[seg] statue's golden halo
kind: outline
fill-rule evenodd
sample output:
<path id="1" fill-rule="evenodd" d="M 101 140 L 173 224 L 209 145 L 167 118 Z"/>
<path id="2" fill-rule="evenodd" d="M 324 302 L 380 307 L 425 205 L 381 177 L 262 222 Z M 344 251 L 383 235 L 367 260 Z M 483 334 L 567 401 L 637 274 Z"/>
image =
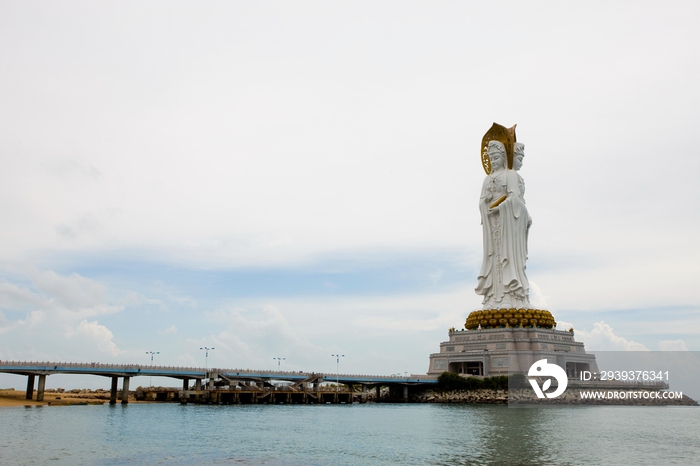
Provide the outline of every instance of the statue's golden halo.
<path id="1" fill-rule="evenodd" d="M 516 141 L 516 136 L 515 129 L 517 124 L 512 126 L 511 128 L 507 128 L 494 122 L 491 128 L 486 133 L 482 139 L 481 150 L 481 159 L 483 167 L 487 175 L 491 173 L 491 167 L 488 155 L 488 147 L 489 141 L 496 140 L 504 144 L 506 150 L 508 170 L 513 168 L 513 157 L 514 145 Z"/>

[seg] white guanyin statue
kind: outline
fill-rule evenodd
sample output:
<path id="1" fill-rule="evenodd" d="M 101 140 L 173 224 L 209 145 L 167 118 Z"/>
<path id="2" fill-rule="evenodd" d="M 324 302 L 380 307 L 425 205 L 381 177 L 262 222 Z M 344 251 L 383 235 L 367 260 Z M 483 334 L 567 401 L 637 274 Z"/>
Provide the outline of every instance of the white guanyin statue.
<path id="1" fill-rule="evenodd" d="M 524 199 L 524 181 L 517 171 L 522 165 L 524 154 L 524 145 L 514 142 L 514 127 L 509 129 L 511 137 L 488 139 L 490 132 L 485 137 L 483 160 L 487 175 L 483 183 L 479 204 L 483 234 L 483 261 L 475 292 L 483 297 L 483 309 L 532 309 L 529 300 L 529 283 L 525 272 L 528 249 L 527 243 L 531 221 Z M 505 144 L 510 144 L 513 151 L 509 158 Z"/>

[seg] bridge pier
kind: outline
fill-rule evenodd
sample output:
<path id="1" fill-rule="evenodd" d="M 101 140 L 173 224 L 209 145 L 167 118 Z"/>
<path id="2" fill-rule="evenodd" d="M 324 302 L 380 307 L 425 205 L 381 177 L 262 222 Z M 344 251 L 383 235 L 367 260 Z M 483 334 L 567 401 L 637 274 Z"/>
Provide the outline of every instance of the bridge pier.
<path id="1" fill-rule="evenodd" d="M 183 381 L 183 390 L 188 390 L 189 388 L 189 378 L 184 378 Z"/>
<path id="2" fill-rule="evenodd" d="M 117 398 L 118 381 L 118 377 L 111 377 L 111 381 L 110 398 L 109 404 L 112 405 L 116 404 Z"/>
<path id="3" fill-rule="evenodd" d="M 129 386 L 130 377 L 127 376 L 123 377 L 122 395 L 122 399 L 121 404 L 126 405 L 124 404 L 128 404 L 128 400 Z"/>
<path id="4" fill-rule="evenodd" d="M 41 374 L 43 375 L 39 375 L 38 387 L 37 392 L 37 401 L 43 401 L 44 399 L 46 376 L 45 374 Z"/>
<path id="5" fill-rule="evenodd" d="M 409 398 L 408 395 L 408 385 L 404 385 L 403 388 L 403 398 L 404 402 L 407 402 Z"/>
<path id="6" fill-rule="evenodd" d="M 378 385 L 376 387 L 376 402 L 378 402 L 380 401 L 381 393 L 381 387 L 382 386 Z"/>
<path id="7" fill-rule="evenodd" d="M 28 378 L 26 392 L 26 397 L 24 397 L 28 400 L 32 400 L 33 396 L 34 387 L 35 375 L 31 374 L 33 375 L 28 375 Z"/>
<path id="8" fill-rule="evenodd" d="M 197 378 L 196 380 L 195 378 L 195 390 L 197 391 L 201 391 L 202 389 L 202 380 L 201 378 Z M 196 398 L 198 402 L 201 398 L 201 395 L 196 395 Z"/>
<path id="9" fill-rule="evenodd" d="M 365 384 L 363 384 L 361 385 L 362 389 L 361 399 L 364 404 L 367 400 L 367 385 Z"/>

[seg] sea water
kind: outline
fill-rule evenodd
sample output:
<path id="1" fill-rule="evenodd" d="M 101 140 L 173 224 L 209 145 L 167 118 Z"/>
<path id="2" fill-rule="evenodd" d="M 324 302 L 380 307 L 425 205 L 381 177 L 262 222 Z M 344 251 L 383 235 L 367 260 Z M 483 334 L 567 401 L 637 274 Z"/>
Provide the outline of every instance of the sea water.
<path id="1" fill-rule="evenodd" d="M 225 405 L 130 404 L 126 405 L 13 407 L 0 409 L 0 464 L 7 465 L 279 465 L 468 465 L 476 464 L 565 465 L 617 464 L 700 464 L 700 407 L 566 407 L 547 409 L 521 409 L 498 405 L 426 404 L 284 405 Z"/>

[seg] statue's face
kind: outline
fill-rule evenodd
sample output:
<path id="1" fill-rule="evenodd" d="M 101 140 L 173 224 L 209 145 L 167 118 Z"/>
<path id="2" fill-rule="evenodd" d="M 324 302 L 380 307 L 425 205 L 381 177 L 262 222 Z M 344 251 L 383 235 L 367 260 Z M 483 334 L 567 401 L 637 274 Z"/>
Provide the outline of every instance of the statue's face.
<path id="1" fill-rule="evenodd" d="M 525 154 L 524 153 L 524 145 L 521 143 L 515 143 L 515 151 L 514 155 L 513 166 L 514 170 L 519 170 L 522 166 Z"/>
<path id="2" fill-rule="evenodd" d="M 516 153 L 513 162 L 513 166 L 514 170 L 519 171 L 523 164 L 524 154 L 525 153 L 518 153 L 517 155 Z"/>
<path id="3" fill-rule="evenodd" d="M 489 157 L 492 169 L 493 171 L 498 170 L 504 167 L 504 156 L 501 151 L 495 150 L 489 151 Z"/>

